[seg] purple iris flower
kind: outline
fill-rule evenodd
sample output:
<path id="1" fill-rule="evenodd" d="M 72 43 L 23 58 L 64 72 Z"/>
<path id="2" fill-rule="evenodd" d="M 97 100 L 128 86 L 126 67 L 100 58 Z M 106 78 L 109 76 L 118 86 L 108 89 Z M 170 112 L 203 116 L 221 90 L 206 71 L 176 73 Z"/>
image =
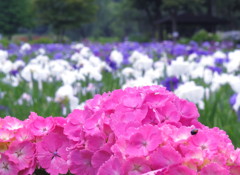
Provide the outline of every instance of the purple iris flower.
<path id="1" fill-rule="evenodd" d="M 106 59 L 106 63 L 114 70 L 117 70 L 117 66 L 116 63 L 110 60 L 109 55 Z"/>
<path id="2" fill-rule="evenodd" d="M 195 41 L 190 41 L 189 43 L 191 46 L 198 47 L 198 43 Z"/>
<path id="3" fill-rule="evenodd" d="M 236 102 L 236 99 L 238 94 L 234 94 L 230 97 L 229 102 L 232 107 Z"/>
<path id="4" fill-rule="evenodd" d="M 178 78 L 174 76 L 173 77 L 169 77 L 162 81 L 161 84 L 167 88 L 167 90 L 172 91 L 176 89 L 179 85 L 180 82 Z"/>
<path id="5" fill-rule="evenodd" d="M 225 59 L 223 58 L 215 58 L 214 62 L 216 63 L 214 64 L 220 64 L 220 65 L 224 63 L 225 61 Z"/>
<path id="6" fill-rule="evenodd" d="M 63 58 L 63 54 L 59 52 L 60 53 L 56 53 L 54 56 L 54 59 L 62 59 Z"/>
<path id="7" fill-rule="evenodd" d="M 78 70 L 82 68 L 83 66 L 84 65 L 79 65 L 73 64 L 72 67 L 73 69 Z"/>
<path id="8" fill-rule="evenodd" d="M 176 56 L 181 55 L 185 55 L 187 53 L 186 46 L 181 44 L 178 44 L 174 46 L 172 52 L 172 54 Z"/>
<path id="9" fill-rule="evenodd" d="M 223 69 L 222 71 L 222 68 L 218 67 L 208 66 L 206 67 L 211 70 L 213 72 L 217 72 L 218 74 L 222 73 Z"/>
<path id="10" fill-rule="evenodd" d="M 230 97 L 229 102 L 232 107 L 236 102 L 236 99 L 238 94 L 234 94 Z M 237 114 L 238 118 L 238 121 L 240 121 L 240 108 L 239 108 L 236 114 Z"/>
<path id="11" fill-rule="evenodd" d="M 61 51 L 65 49 L 66 49 L 63 44 L 49 44 L 45 45 L 47 51 L 51 53 Z"/>
<path id="12" fill-rule="evenodd" d="M 208 48 L 211 47 L 211 43 L 207 41 L 206 41 L 202 43 L 202 47 Z"/>
<path id="13" fill-rule="evenodd" d="M 8 109 L 6 106 L 0 105 L 0 110 L 4 110 L 7 111 Z"/>
<path id="14" fill-rule="evenodd" d="M 11 75 L 15 76 L 20 72 L 17 70 L 11 70 L 10 73 Z"/>

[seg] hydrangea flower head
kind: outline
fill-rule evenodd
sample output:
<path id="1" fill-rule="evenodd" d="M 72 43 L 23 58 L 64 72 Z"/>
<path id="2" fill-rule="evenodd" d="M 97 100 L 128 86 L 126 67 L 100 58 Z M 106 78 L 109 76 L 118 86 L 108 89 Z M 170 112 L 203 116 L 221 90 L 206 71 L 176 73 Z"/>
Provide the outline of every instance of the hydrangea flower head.
<path id="1" fill-rule="evenodd" d="M 65 118 L 57 117 L 53 117 L 43 118 L 35 113 L 31 113 L 28 119 L 22 122 L 9 117 L 0 120 L 0 174 L 32 174 L 37 166 L 44 169 L 51 175 L 65 174 L 69 172 L 78 175 L 110 175 L 114 174 L 123 175 L 127 174 L 134 175 L 142 174 L 147 175 L 154 175 L 158 174 L 165 175 L 200 175 L 221 174 L 238 175 L 240 172 L 240 149 L 235 150 L 233 145 L 226 133 L 218 128 L 210 128 L 201 124 L 198 120 L 199 114 L 196 106 L 192 103 L 179 98 L 171 92 L 167 91 L 164 87 L 156 86 L 127 88 L 123 90 L 117 90 L 99 95 L 88 101 L 82 110 L 76 109 Z M 2 125 L 5 123 L 9 123 L 9 125 Z"/>
<path id="2" fill-rule="evenodd" d="M 37 158 L 39 163 L 41 167 L 46 169 L 47 172 L 54 175 L 58 175 L 59 173 L 63 174 L 67 173 L 68 169 L 68 165 L 66 163 L 68 154 L 67 149 L 68 146 L 69 148 L 69 141 L 66 136 L 63 135 L 63 132 L 61 128 L 55 128 L 54 132 L 49 133 L 49 134 L 42 139 L 42 141 L 38 142 L 36 146 L 37 150 Z"/>

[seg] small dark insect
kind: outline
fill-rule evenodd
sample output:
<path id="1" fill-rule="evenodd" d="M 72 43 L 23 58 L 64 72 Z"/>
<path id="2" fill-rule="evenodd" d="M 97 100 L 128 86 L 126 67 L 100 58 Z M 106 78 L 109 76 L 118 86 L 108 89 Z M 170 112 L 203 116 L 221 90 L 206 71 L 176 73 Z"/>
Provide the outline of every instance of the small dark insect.
<path id="1" fill-rule="evenodd" d="M 198 129 L 195 129 L 191 130 L 191 135 L 196 135 L 198 133 Z"/>

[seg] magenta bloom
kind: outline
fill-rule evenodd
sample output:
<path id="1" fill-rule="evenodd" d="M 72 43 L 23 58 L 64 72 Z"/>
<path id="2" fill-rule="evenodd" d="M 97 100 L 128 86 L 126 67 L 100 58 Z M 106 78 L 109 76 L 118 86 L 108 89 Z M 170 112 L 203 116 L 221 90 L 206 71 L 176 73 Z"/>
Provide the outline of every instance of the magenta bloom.
<path id="1" fill-rule="evenodd" d="M 8 116 L 7 116 L 2 120 L 4 121 L 3 124 L 3 128 L 5 128 L 9 130 L 16 130 L 23 127 L 23 125 L 24 127 L 23 122 L 16 118 Z"/>
<path id="2" fill-rule="evenodd" d="M 209 175 L 218 174 L 225 175 L 229 175 L 229 170 L 215 163 L 210 163 L 210 164 L 206 166 L 200 171 L 200 175 Z"/>
<path id="3" fill-rule="evenodd" d="M 35 113 L 31 113 L 30 118 L 33 114 L 35 116 L 31 118 L 33 118 L 30 122 L 29 120 L 28 128 L 32 133 L 33 135 L 38 136 L 42 136 L 46 135 L 54 129 L 54 124 L 53 119 L 52 117 L 44 118 L 40 116 L 36 116 L 36 114 Z"/>
<path id="4" fill-rule="evenodd" d="M 33 160 L 34 160 L 35 156 L 35 144 L 31 143 L 33 142 L 26 141 L 24 142 L 13 142 L 10 146 L 8 150 L 6 151 L 6 155 L 8 155 L 9 159 L 17 165 L 19 170 L 22 170 L 30 167 Z"/>
<path id="5" fill-rule="evenodd" d="M 54 132 L 52 132 L 46 136 L 41 141 L 37 143 L 37 159 L 39 163 L 39 165 L 52 175 L 64 174 L 68 172 L 67 158 L 68 154 L 67 147 L 69 147 L 69 142 L 66 136 L 62 134 L 62 129 L 60 128 L 56 128 Z"/>
<path id="6" fill-rule="evenodd" d="M 83 111 L 75 109 L 74 111 L 67 116 L 67 122 L 64 128 L 64 134 L 68 136 L 69 139 L 75 141 L 79 141 L 83 139 L 83 123 L 85 123 L 86 118 L 92 114 L 87 112 L 89 111 Z"/>
<path id="7" fill-rule="evenodd" d="M 17 175 L 19 171 L 18 166 L 17 168 L 17 164 L 13 163 L 15 162 L 10 161 L 7 155 L 0 153 L 0 174 L 3 175 Z"/>
<path id="8" fill-rule="evenodd" d="M 0 128 L 0 142 L 10 142 L 14 137 L 14 132 L 7 129 Z"/>
<path id="9" fill-rule="evenodd" d="M 70 153 L 69 157 L 69 161 L 68 164 L 70 165 L 69 168 L 71 172 L 72 173 L 76 175 L 81 175 L 85 174 L 92 175 L 96 174 L 96 171 L 97 169 L 93 167 L 92 163 L 92 159 L 93 153 L 87 150 L 74 150 Z"/>
<path id="10" fill-rule="evenodd" d="M 156 150 L 156 151 L 151 154 L 150 155 L 150 159 L 149 157 L 150 164 L 153 169 L 159 169 L 168 167 L 172 165 L 176 165 L 182 162 L 182 157 L 179 152 L 175 150 L 175 149 L 170 146 L 172 145 L 168 145 L 160 147 Z"/>
<path id="11" fill-rule="evenodd" d="M 123 165 L 121 161 L 122 160 L 118 158 L 113 156 L 114 157 L 112 157 L 107 161 L 99 168 L 98 175 L 124 175 L 123 170 Z"/>
<path id="12" fill-rule="evenodd" d="M 173 166 L 172 166 L 167 169 L 161 173 L 159 174 L 168 175 L 197 175 L 196 171 L 192 170 L 192 169 L 182 165 L 175 165 Z"/>
<path id="13" fill-rule="evenodd" d="M 159 86 L 146 86 L 148 87 L 129 88 L 122 90 L 117 90 L 100 95 L 96 95 L 93 99 L 87 101 L 83 110 L 76 109 L 65 118 L 57 117 L 44 118 L 32 112 L 26 121 L 20 121 L 12 117 L 6 117 L 0 120 L 0 175 L 25 175 L 32 174 L 36 168 L 42 168 L 51 175 L 65 174 L 69 172 L 76 175 L 172 175 L 240 175 L 240 148 L 235 150 L 230 139 L 225 132 L 217 128 L 210 128 L 205 126 L 198 121 L 199 114 L 196 107 L 193 103 L 180 99 L 172 93 Z"/>
<path id="14" fill-rule="evenodd" d="M 22 128 L 18 130 L 15 134 L 15 138 L 20 142 L 34 140 L 34 135 L 30 132 L 29 131 L 29 130 L 25 128 Z"/>
<path id="15" fill-rule="evenodd" d="M 118 143 L 119 145 L 119 150 L 124 150 L 122 153 L 131 157 L 147 156 L 149 153 L 150 152 L 157 148 L 162 142 L 161 132 L 157 127 L 150 125 L 146 125 L 138 129 L 132 134 L 131 134 L 130 138 L 126 140 L 120 138 Z"/>
<path id="16" fill-rule="evenodd" d="M 141 158 L 136 158 L 128 159 L 128 161 L 126 161 L 123 167 L 124 169 L 124 174 L 134 175 L 138 175 L 151 171 L 150 165 L 148 161 L 147 161 L 145 157 Z"/>

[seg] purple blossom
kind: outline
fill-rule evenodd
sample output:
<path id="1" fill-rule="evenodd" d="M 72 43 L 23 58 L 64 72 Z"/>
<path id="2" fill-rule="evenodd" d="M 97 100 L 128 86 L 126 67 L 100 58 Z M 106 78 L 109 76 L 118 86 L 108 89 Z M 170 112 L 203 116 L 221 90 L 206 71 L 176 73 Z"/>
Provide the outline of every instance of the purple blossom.
<path id="1" fill-rule="evenodd" d="M 174 76 L 175 77 L 171 77 L 167 78 L 160 83 L 167 88 L 167 90 L 173 91 L 173 90 L 177 89 L 178 86 L 180 82 L 178 78 Z"/>
<path id="2" fill-rule="evenodd" d="M 15 76 L 20 72 L 17 70 L 11 70 L 10 73 L 11 75 Z"/>
<path id="3" fill-rule="evenodd" d="M 234 94 L 230 97 L 229 102 L 232 107 L 236 102 L 237 94 Z"/>
<path id="4" fill-rule="evenodd" d="M 219 67 L 207 66 L 207 68 L 214 72 L 218 72 L 216 73 L 221 74 L 223 70 L 221 70 L 223 69 Z"/>

